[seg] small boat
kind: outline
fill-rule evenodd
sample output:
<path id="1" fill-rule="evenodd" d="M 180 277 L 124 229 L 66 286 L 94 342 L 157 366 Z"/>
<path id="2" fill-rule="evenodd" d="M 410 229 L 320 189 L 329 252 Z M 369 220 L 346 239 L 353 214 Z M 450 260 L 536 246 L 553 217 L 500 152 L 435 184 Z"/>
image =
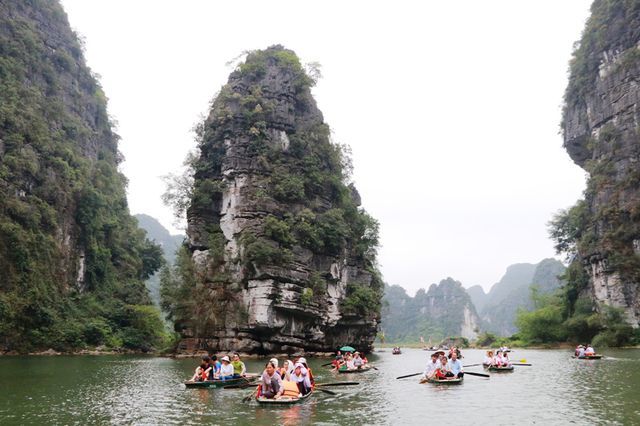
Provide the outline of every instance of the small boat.
<path id="1" fill-rule="evenodd" d="M 304 402 L 311 396 L 313 392 L 313 388 L 309 393 L 303 396 L 299 397 L 289 397 L 285 396 L 278 398 L 280 399 L 267 398 L 260 396 L 256 396 L 255 399 L 259 404 L 270 405 L 292 405 Z"/>
<path id="2" fill-rule="evenodd" d="M 338 373 L 344 373 L 342 374 L 353 373 L 361 373 L 369 370 L 373 368 L 370 364 L 365 364 L 359 368 L 347 369 L 346 367 L 338 369 Z"/>
<path id="3" fill-rule="evenodd" d="M 491 372 L 501 373 L 508 372 L 512 372 L 514 371 L 514 367 L 513 365 L 504 367 L 500 367 L 493 365 L 487 365 L 483 364 L 484 369 L 485 369 Z"/>
<path id="4" fill-rule="evenodd" d="M 392 353 L 394 355 L 398 355 L 402 353 L 400 348 L 399 347 L 397 348 L 393 348 Z"/>
<path id="5" fill-rule="evenodd" d="M 430 378 L 426 379 L 426 378 L 421 379 L 420 382 L 422 384 L 426 383 L 454 385 L 452 384 L 460 384 L 462 383 L 464 378 L 463 377 L 461 378 L 454 378 L 444 379 Z"/>
<path id="6" fill-rule="evenodd" d="M 574 354 L 573 358 L 582 359 L 600 359 L 604 356 L 602 355 L 587 355 L 576 357 Z"/>
<path id="7" fill-rule="evenodd" d="M 207 388 L 212 387 L 216 388 L 221 387 L 241 384 L 250 383 L 255 380 L 258 376 L 249 376 L 247 377 L 243 377 L 225 380 L 213 379 L 215 380 L 197 381 L 185 381 L 184 383 L 187 388 Z"/>

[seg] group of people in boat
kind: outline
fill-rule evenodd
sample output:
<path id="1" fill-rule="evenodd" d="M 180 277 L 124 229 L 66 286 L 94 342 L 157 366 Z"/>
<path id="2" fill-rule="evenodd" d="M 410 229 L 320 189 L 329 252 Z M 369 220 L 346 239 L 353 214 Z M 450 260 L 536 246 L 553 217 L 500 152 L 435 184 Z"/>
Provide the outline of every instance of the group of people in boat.
<path id="1" fill-rule="evenodd" d="M 368 362 L 366 356 L 363 356 L 357 351 L 352 354 L 346 351 L 344 355 L 338 350 L 336 356 L 332 363 L 334 370 L 354 370 L 363 368 Z"/>
<path id="2" fill-rule="evenodd" d="M 482 365 L 485 367 L 493 367 L 504 368 L 509 367 L 512 365 L 508 355 L 508 351 L 503 351 L 502 349 L 498 349 L 494 356 L 494 351 L 490 350 L 486 352 L 486 355 Z"/>
<path id="3" fill-rule="evenodd" d="M 294 361 L 284 360 L 281 367 L 277 358 L 270 359 L 266 364 L 261 377 L 260 386 L 258 390 L 258 397 L 262 397 L 270 399 L 280 399 L 281 397 L 298 398 L 308 394 L 312 390 L 315 383 L 312 371 L 304 357 L 297 357 Z"/>
<path id="4" fill-rule="evenodd" d="M 596 353 L 593 347 L 589 344 L 584 344 L 586 345 L 578 345 L 575 350 L 575 356 L 578 357 L 592 356 L 596 355 Z"/>
<path id="5" fill-rule="evenodd" d="M 246 365 L 241 361 L 238 353 L 233 353 L 230 357 L 226 355 L 222 357 L 219 361 L 216 355 L 210 356 L 203 356 L 200 364 L 195 370 L 194 375 L 190 381 L 229 380 L 246 376 Z"/>
<path id="6" fill-rule="evenodd" d="M 423 375 L 423 379 L 428 380 L 441 380 L 460 379 L 464 377 L 464 372 L 462 364 L 459 358 L 460 352 L 453 347 L 448 356 L 446 356 L 444 351 L 439 351 L 432 353 L 429 361 L 428 361 Z"/>

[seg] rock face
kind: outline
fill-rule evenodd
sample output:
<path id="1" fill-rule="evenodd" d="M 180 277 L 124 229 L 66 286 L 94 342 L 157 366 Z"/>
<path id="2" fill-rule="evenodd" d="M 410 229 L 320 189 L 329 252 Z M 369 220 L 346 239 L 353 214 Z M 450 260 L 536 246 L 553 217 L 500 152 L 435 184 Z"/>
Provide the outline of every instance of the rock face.
<path id="1" fill-rule="evenodd" d="M 0 347 L 25 351 L 51 347 L 59 351 L 85 345 L 122 344 L 139 347 L 131 337 L 139 331 L 135 317 L 147 308 L 138 306 L 150 302 L 142 280 L 157 269 L 159 259 L 128 211 L 125 189 L 127 180 L 118 170 L 118 164 L 122 159 L 118 151 L 118 136 L 113 132 L 107 111 L 105 95 L 84 61 L 81 45 L 69 25 L 65 13 L 57 1 L 31 1 L 8 0 L 0 2 Z"/>
<path id="2" fill-rule="evenodd" d="M 578 229 L 574 234 L 577 240 L 577 258 L 588 275 L 588 280 L 574 285 L 577 291 L 590 296 L 598 306 L 607 305 L 623 309 L 630 323 L 636 327 L 640 318 L 640 292 L 638 288 L 640 281 L 640 142 L 638 122 L 640 118 L 640 21 L 640 5 L 636 2 L 618 2 L 595 0 L 592 6 L 592 13 L 571 63 L 570 81 L 566 91 L 563 121 L 564 145 L 572 159 L 590 174 Z"/>
<path id="3" fill-rule="evenodd" d="M 194 165 L 195 175 L 194 192 L 188 212 L 188 250 L 194 273 L 176 286 L 198 290 L 206 307 L 202 311 L 185 309 L 175 315 L 177 329 L 184 336 L 180 349 L 237 350 L 252 353 L 307 351 L 330 351 L 343 344 L 349 344 L 363 350 L 370 350 L 377 329 L 382 283 L 375 265 L 375 250 L 377 243 L 377 223 L 358 207 L 359 197 L 354 187 L 345 185 L 345 160 L 338 146 L 330 142 L 328 128 L 309 91 L 313 83 L 292 51 L 274 45 L 266 50 L 252 52 L 231 76 L 213 103 L 210 114 L 201 128 L 200 155 Z M 176 313 L 190 301 L 177 298 Z"/>
<path id="4" fill-rule="evenodd" d="M 391 286 L 386 288 L 384 301 L 386 305 L 383 310 L 382 324 L 385 334 L 385 338 L 390 342 L 418 342 L 420 337 L 429 338 L 435 343 L 446 337 L 460 336 L 471 340 L 476 338 L 479 331 L 480 320 L 471 300 L 459 281 L 448 278 L 437 284 L 432 284 L 427 291 L 420 289 L 413 298 L 409 297 L 401 286 Z"/>

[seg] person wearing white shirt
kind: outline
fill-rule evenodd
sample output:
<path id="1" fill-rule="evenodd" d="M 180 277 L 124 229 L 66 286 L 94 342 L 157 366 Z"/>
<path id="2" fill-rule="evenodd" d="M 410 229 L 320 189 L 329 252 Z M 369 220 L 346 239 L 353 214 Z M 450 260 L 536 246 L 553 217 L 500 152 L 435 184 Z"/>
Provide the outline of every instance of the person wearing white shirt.
<path id="1" fill-rule="evenodd" d="M 494 356 L 493 351 L 487 351 L 485 358 L 483 362 L 483 365 L 487 367 L 493 365 L 494 365 Z"/>
<path id="2" fill-rule="evenodd" d="M 228 380 L 233 378 L 234 374 L 234 367 L 230 362 L 230 360 L 228 356 L 224 356 L 221 360 L 222 364 L 220 370 L 220 379 L 223 380 Z"/>
<path id="3" fill-rule="evenodd" d="M 584 355 L 589 356 L 595 355 L 595 351 L 593 347 L 591 345 L 587 345 L 587 347 L 584 353 Z"/>
<path id="4" fill-rule="evenodd" d="M 435 353 L 431 355 L 431 358 L 427 364 L 423 375 L 424 378 L 427 379 L 433 378 L 435 374 L 437 369 L 438 369 L 442 366 L 441 365 L 438 358 L 439 354 L 440 353 Z"/>
<path id="5" fill-rule="evenodd" d="M 292 381 L 296 382 L 301 395 L 307 395 L 311 390 L 311 383 L 308 371 L 303 364 L 298 362 L 295 366 L 294 370 L 290 377 Z"/>
<path id="6" fill-rule="evenodd" d="M 457 359 L 457 352 L 456 354 L 455 352 L 451 354 L 451 359 L 449 362 L 449 366 L 452 374 L 457 378 L 462 378 L 464 375 L 463 367 L 459 359 Z"/>

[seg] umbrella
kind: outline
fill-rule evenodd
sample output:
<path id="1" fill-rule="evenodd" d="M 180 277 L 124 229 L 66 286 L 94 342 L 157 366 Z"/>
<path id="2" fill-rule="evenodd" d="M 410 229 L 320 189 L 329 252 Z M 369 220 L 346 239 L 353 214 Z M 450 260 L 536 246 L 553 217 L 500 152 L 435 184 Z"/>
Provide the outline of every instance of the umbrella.
<path id="1" fill-rule="evenodd" d="M 353 347 L 349 346 L 344 346 L 340 348 L 340 351 L 345 352 L 355 352 L 355 349 Z"/>

